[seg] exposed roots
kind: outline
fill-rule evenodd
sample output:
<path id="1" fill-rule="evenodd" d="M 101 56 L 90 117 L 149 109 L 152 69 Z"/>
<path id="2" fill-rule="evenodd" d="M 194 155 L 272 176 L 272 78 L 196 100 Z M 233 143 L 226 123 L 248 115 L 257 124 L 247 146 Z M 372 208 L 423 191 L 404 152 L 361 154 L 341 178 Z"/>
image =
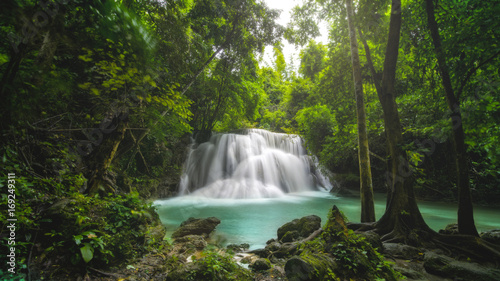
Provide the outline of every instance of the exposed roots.
<path id="1" fill-rule="evenodd" d="M 402 224 L 395 226 L 389 230 L 388 227 L 378 223 L 349 223 L 348 228 L 358 232 L 374 231 L 381 236 L 381 241 L 385 243 L 400 243 L 430 249 L 440 248 L 450 256 L 463 256 L 467 258 L 472 258 L 481 261 L 493 262 L 498 266 L 500 263 L 500 245 L 494 244 L 477 237 L 469 235 L 447 235 L 438 233 L 427 227 L 417 228 L 409 228 Z"/>
<path id="2" fill-rule="evenodd" d="M 456 252 L 465 256 L 469 258 L 472 258 L 483 261 L 488 261 L 496 263 L 498 265 L 500 262 L 500 246 L 489 242 L 477 237 L 469 235 L 449 235 L 437 234 L 434 241 L 441 249 L 444 249 L 450 252 Z"/>

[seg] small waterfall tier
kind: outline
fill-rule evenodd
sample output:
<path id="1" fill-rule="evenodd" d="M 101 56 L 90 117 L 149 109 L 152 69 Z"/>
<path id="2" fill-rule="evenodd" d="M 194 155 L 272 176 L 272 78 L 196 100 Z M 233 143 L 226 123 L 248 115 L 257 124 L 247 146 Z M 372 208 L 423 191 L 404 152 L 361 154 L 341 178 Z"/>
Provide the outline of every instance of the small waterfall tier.
<path id="1" fill-rule="evenodd" d="M 217 134 L 212 136 L 210 141 L 200 144 L 196 147 L 191 148 L 185 165 L 179 188 L 179 195 L 190 195 L 214 198 L 265 198 L 282 196 L 286 193 L 314 190 L 320 187 L 328 188 L 329 183 L 316 168 L 315 162 L 307 154 L 304 148 L 302 139 L 296 135 L 281 134 L 259 129 L 250 129 L 234 133 Z"/>

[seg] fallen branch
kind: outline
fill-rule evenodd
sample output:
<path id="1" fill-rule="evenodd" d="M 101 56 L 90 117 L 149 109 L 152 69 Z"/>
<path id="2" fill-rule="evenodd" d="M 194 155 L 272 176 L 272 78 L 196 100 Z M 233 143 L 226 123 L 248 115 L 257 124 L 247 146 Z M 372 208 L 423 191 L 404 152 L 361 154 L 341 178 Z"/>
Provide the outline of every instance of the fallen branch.
<path id="1" fill-rule="evenodd" d="M 127 276 L 125 276 L 120 274 L 112 273 L 105 272 L 91 267 L 87 267 L 91 270 L 98 273 L 103 275 L 112 277 L 117 278 L 123 278 Z"/>

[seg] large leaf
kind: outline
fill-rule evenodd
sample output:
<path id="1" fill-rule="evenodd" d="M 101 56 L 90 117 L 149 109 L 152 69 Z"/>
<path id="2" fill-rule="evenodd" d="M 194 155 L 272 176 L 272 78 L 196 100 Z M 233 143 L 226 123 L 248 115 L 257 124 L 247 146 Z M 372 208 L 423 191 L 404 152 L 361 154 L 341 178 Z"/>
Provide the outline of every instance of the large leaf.
<path id="1" fill-rule="evenodd" d="M 94 250 L 91 245 L 90 243 L 85 243 L 83 247 L 81 248 L 80 248 L 82 256 L 82 257 L 87 264 L 93 257 L 93 254 Z"/>

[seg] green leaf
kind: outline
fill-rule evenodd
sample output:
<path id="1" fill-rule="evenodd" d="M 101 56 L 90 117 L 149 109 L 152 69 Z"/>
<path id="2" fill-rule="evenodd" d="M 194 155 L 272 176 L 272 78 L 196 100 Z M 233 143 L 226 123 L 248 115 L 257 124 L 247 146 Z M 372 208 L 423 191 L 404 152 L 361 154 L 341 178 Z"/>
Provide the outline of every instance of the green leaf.
<path id="1" fill-rule="evenodd" d="M 82 235 L 76 235 L 78 236 L 74 236 L 74 240 L 77 245 L 80 245 L 81 243 L 81 239 L 82 241 L 83 237 Z"/>
<path id="2" fill-rule="evenodd" d="M 92 261 L 93 256 L 93 252 L 94 250 L 90 244 L 91 243 L 85 243 L 83 247 L 81 248 L 80 249 L 82 256 L 82 257 L 87 264 L 91 259 Z"/>

